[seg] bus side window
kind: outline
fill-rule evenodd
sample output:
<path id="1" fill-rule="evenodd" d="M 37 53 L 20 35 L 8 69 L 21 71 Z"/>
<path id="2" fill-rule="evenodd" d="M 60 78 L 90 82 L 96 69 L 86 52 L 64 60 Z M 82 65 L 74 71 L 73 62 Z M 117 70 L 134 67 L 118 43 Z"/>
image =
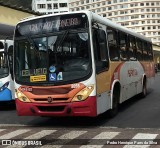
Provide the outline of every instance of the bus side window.
<path id="1" fill-rule="evenodd" d="M 145 61 L 149 61 L 149 55 L 148 51 L 147 42 L 143 42 L 143 60 Z"/>
<path id="2" fill-rule="evenodd" d="M 128 36 L 129 46 L 128 50 L 129 60 L 133 61 L 136 60 L 136 42 L 134 37 L 130 36 Z"/>
<path id="3" fill-rule="evenodd" d="M 121 60 L 125 60 L 124 61 L 128 60 L 127 47 L 127 34 L 125 34 L 121 32 L 119 32 L 119 42 L 120 52 L 120 56 Z"/>
<path id="4" fill-rule="evenodd" d="M 150 43 L 148 43 L 148 52 L 149 60 L 152 61 L 153 61 L 153 53 L 152 44 Z"/>
<path id="5" fill-rule="evenodd" d="M 137 58 L 140 62 L 141 61 L 143 60 L 142 49 L 142 44 L 141 40 L 137 39 Z"/>
<path id="6" fill-rule="evenodd" d="M 115 61 L 119 60 L 119 52 L 117 46 L 117 31 L 112 29 L 113 28 L 107 27 L 107 31 L 108 43 L 109 48 L 110 60 Z"/>
<path id="7" fill-rule="evenodd" d="M 94 52 L 96 64 L 96 73 L 99 73 L 107 69 L 109 65 L 108 60 L 107 48 L 106 35 L 105 31 L 100 29 L 95 29 L 97 30 L 94 30 L 93 34 L 93 38 Z"/>

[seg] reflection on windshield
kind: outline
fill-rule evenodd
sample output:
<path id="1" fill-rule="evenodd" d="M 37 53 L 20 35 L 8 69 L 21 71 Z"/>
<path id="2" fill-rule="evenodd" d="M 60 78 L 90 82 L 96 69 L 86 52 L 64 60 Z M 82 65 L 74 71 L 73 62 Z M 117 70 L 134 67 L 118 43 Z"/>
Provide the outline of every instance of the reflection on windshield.
<path id="1" fill-rule="evenodd" d="M 72 33 L 67 31 L 60 34 L 47 37 L 43 37 L 21 40 L 17 41 L 15 45 L 16 53 L 16 72 L 15 70 L 17 77 L 16 77 L 19 81 L 28 82 L 39 82 L 44 83 L 48 82 L 53 83 L 74 80 L 82 78 L 88 75 L 91 69 L 90 63 L 89 60 L 89 56 L 88 33 Z"/>
<path id="2" fill-rule="evenodd" d="M 9 71 L 8 70 L 7 57 L 5 53 L 4 52 L 0 52 L 0 78 L 2 78 L 8 75 Z"/>

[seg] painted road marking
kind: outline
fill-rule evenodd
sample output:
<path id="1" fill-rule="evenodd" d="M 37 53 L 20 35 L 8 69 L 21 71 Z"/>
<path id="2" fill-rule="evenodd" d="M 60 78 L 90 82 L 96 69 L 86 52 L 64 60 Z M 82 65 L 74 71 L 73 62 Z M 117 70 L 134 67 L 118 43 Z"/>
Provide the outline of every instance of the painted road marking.
<path id="1" fill-rule="evenodd" d="M 21 129 L 23 130 L 18 130 L 8 133 L 4 135 L 0 136 L 0 139 L 10 139 L 17 136 L 21 134 L 23 134 L 31 130 L 29 129 Z"/>
<path id="2" fill-rule="evenodd" d="M 137 133 L 132 139 L 132 140 L 137 139 L 139 139 L 144 140 L 142 139 L 147 140 L 147 139 L 150 140 L 154 140 L 157 136 L 159 134 L 155 134 L 141 133 Z M 122 148 L 147 148 L 151 145 L 141 145 L 137 144 L 139 145 L 126 145 Z"/>

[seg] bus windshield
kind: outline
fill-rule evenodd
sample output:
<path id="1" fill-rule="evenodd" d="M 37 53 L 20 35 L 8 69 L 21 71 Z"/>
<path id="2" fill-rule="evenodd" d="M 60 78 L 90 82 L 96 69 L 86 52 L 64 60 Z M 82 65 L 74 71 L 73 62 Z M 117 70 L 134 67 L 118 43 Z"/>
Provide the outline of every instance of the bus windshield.
<path id="1" fill-rule="evenodd" d="M 4 78 L 4 77 L 8 76 L 9 72 L 7 60 L 7 56 L 4 51 L 0 51 L 0 78 Z"/>
<path id="2" fill-rule="evenodd" d="M 38 28 L 35 32 L 29 32 L 21 31 L 21 28 L 25 28 L 30 23 L 23 24 L 17 28 L 15 44 L 15 76 L 16 80 L 22 83 L 47 84 L 65 83 L 71 81 L 75 81 L 81 79 L 85 79 L 85 77 L 89 75 L 91 71 L 91 64 L 89 40 L 89 36 L 87 27 L 87 19 L 85 23 L 84 19 L 83 17 L 83 22 L 77 19 L 78 26 L 69 26 L 77 23 L 73 22 L 64 28 L 61 27 L 62 19 L 65 20 L 65 18 L 61 18 L 58 30 L 52 28 L 52 31 L 48 30 L 44 31 L 42 26 L 38 32 Z M 37 21 L 34 25 L 38 26 L 41 21 Z M 71 23 L 68 16 L 67 15 L 68 22 Z M 72 20 L 76 20 L 73 17 Z"/>

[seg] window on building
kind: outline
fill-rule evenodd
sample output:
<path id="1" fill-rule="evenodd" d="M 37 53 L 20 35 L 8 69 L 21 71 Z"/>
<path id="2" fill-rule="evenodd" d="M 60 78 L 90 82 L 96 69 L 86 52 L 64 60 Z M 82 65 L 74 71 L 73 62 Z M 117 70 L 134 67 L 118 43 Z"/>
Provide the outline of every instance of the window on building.
<path id="1" fill-rule="evenodd" d="M 50 9 L 52 9 L 52 4 L 47 4 L 47 8 Z"/>
<path id="2" fill-rule="evenodd" d="M 145 16 L 148 18 L 151 16 L 149 14 Z"/>
<path id="3" fill-rule="evenodd" d="M 112 7 L 108 7 L 108 10 L 112 10 Z"/>
<path id="4" fill-rule="evenodd" d="M 141 12 L 144 12 L 144 9 L 141 9 Z"/>
<path id="5" fill-rule="evenodd" d="M 99 9 L 98 7 L 97 12 L 100 12 L 100 8 Z"/>
<path id="6" fill-rule="evenodd" d="M 103 7 L 102 10 L 105 11 L 106 11 L 106 7 Z"/>
<path id="7" fill-rule="evenodd" d="M 84 0 L 82 0 L 81 3 L 82 4 L 84 4 Z"/>
<path id="8" fill-rule="evenodd" d="M 105 4 L 106 6 L 106 2 L 102 2 L 103 7 Z"/>
<path id="9" fill-rule="evenodd" d="M 44 4 L 37 4 L 37 8 L 40 9 L 45 9 L 46 7 L 46 5 Z"/>
<path id="10" fill-rule="evenodd" d="M 112 13 L 108 13 L 108 16 L 112 16 Z"/>
<path id="11" fill-rule="evenodd" d="M 67 7 L 67 3 L 59 3 L 59 7 Z"/>
<path id="12" fill-rule="evenodd" d="M 87 4 L 86 9 L 90 9 L 90 6 L 88 5 Z"/>
<path id="13" fill-rule="evenodd" d="M 108 1 L 108 4 L 111 4 L 111 1 Z"/>
<path id="14" fill-rule="evenodd" d="M 58 9 L 58 4 L 56 3 L 54 3 L 53 6 L 54 9 Z"/>
<path id="15" fill-rule="evenodd" d="M 84 7 L 81 7 L 81 10 L 84 10 Z"/>
<path id="16" fill-rule="evenodd" d="M 145 18 L 145 15 L 141 15 L 141 18 Z"/>
<path id="17" fill-rule="evenodd" d="M 145 21 L 142 21 L 142 24 L 145 24 Z"/>
<path id="18" fill-rule="evenodd" d="M 146 9 L 147 12 L 150 12 L 150 9 Z"/>
<path id="19" fill-rule="evenodd" d="M 146 3 L 146 6 L 149 6 L 149 3 Z"/>
<path id="20" fill-rule="evenodd" d="M 114 15 L 118 15 L 118 14 L 117 10 L 115 13 L 114 11 Z"/>
<path id="21" fill-rule="evenodd" d="M 152 12 L 155 12 L 155 9 L 153 7 Z"/>

